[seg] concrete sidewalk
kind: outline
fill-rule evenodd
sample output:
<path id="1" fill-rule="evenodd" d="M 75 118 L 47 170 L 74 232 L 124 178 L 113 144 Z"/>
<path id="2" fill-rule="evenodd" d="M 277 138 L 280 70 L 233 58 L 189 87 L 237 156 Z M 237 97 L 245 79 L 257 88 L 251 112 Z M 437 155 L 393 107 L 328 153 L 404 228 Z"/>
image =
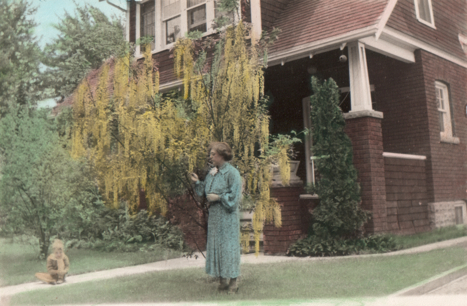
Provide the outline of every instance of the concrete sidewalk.
<path id="1" fill-rule="evenodd" d="M 205 258 L 200 254 L 196 254 L 199 258 L 180 258 L 140 265 L 88 273 L 77 275 L 72 275 L 67 277 L 67 282 L 57 286 L 68 286 L 73 284 L 96 280 L 108 279 L 118 277 L 159 271 L 192 268 L 200 268 L 205 266 Z M 256 257 L 254 254 L 242 255 L 241 260 L 242 264 L 261 264 L 283 262 L 296 262 L 345 260 L 355 258 L 380 257 L 419 253 L 455 246 L 467 247 L 467 237 L 463 237 L 456 239 L 450 240 L 405 250 L 381 254 L 342 256 L 336 257 L 308 257 L 304 258 L 298 257 L 276 256 L 266 256 L 262 254 Z M 47 289 L 56 287 L 38 282 L 28 283 L 12 286 L 4 287 L 0 287 L 0 300 L 4 297 L 10 296 L 19 293 L 34 290 Z M 467 305 L 465 301 L 463 305 Z"/>
<path id="2" fill-rule="evenodd" d="M 433 296 L 403 297 L 387 297 L 377 298 L 367 297 L 347 299 L 327 299 L 305 300 L 291 300 L 247 301 L 242 301 L 218 303 L 196 303 L 192 302 L 186 303 L 145 303 L 123 304 L 98 304 L 101 306 L 202 306 L 207 305 L 211 306 L 220 305 L 224 306 L 228 305 L 230 306 L 261 305 L 265 305 L 269 306 L 274 305 L 295 305 L 304 306 L 308 305 L 313 306 L 439 306 L 443 305 L 452 306 L 463 306 L 467 305 L 467 295 L 455 295 L 447 296 L 443 295 Z M 92 304 L 78 304 L 81 306 L 95 306 Z M 60 305 L 63 306 L 72 306 L 71 305 Z"/>

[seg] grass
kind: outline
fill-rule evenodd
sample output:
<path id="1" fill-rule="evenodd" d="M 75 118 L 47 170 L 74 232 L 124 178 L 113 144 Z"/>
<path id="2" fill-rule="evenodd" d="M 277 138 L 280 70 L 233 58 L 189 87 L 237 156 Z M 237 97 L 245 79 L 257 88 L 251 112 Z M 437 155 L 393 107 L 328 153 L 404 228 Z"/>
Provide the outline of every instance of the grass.
<path id="1" fill-rule="evenodd" d="M 217 282 L 207 276 L 202 269 L 194 269 L 162 271 L 118 278 L 109 280 L 96 281 L 23 293 L 13 296 L 10 301 L 11 305 L 50 305 L 76 303 L 132 303 L 155 302 L 211 302 L 244 301 L 297 300 L 338 298 L 377 297 L 386 295 L 402 289 L 466 263 L 466 251 L 462 248 L 450 248 L 417 254 L 360 258 L 349 258 L 321 261 L 307 261 L 270 264 L 242 265 L 242 276 L 239 282 L 239 291 L 237 295 L 231 296 L 217 292 Z"/>
<path id="2" fill-rule="evenodd" d="M 396 245 L 396 249 L 405 249 L 433 243 L 461 237 L 467 236 L 467 227 L 463 225 L 459 226 L 455 226 L 442 228 L 433 230 L 433 231 L 411 235 L 403 236 L 399 236 L 393 235 Z"/>
<path id="3" fill-rule="evenodd" d="M 100 270 L 104 270 L 153 262 L 180 257 L 180 252 L 161 248 L 151 252 L 103 252 L 91 250 L 77 249 L 72 249 L 65 252 L 70 260 L 70 268 L 69 275 L 73 275 Z M 38 250 L 34 248 L 30 245 L 10 242 L 10 239 L 2 238 L 0 241 L 0 287 L 35 281 L 34 273 L 39 272 L 46 272 L 46 261 L 38 259 Z"/>

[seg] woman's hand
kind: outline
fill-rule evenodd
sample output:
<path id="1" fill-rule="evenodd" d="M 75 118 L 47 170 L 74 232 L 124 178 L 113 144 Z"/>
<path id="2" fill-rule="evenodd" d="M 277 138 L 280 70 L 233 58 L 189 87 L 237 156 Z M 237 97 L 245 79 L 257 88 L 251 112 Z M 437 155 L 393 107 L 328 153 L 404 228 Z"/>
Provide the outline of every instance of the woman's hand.
<path id="1" fill-rule="evenodd" d="M 191 172 L 190 177 L 193 182 L 197 182 L 199 179 L 196 173 L 192 173 Z"/>
<path id="2" fill-rule="evenodd" d="M 207 198 L 208 202 L 214 202 L 220 200 L 220 196 L 216 194 L 207 194 Z"/>

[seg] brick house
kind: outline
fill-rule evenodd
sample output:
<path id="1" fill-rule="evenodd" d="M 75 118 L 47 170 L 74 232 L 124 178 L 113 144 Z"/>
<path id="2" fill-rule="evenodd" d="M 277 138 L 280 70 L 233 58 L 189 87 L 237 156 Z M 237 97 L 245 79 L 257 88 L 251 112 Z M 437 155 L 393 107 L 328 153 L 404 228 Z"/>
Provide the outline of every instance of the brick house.
<path id="1" fill-rule="evenodd" d="M 426 231 L 438 227 L 466 223 L 467 171 L 467 2 L 463 0 L 241 0 L 241 19 L 251 22 L 256 33 L 276 27 L 282 30 L 280 37 L 270 52 L 265 77 L 266 92 L 275 99 L 270 108 L 272 122 L 271 133 L 285 133 L 310 126 L 309 113 L 310 79 L 313 74 L 321 78 L 332 77 L 340 87 L 342 98 L 341 106 L 347 123 L 346 132 L 353 142 L 355 164 L 362 190 L 362 207 L 372 212 L 373 217 L 365 226 L 368 233 L 387 233 L 407 234 Z M 161 91 L 181 87 L 181 81 L 175 78 L 170 50 L 177 38 L 192 30 L 200 30 L 208 35 L 212 33 L 211 22 L 218 14 L 214 0 L 148 0 L 144 1 L 129 1 L 127 5 L 127 39 L 132 42 L 143 36 L 154 36 L 153 57 L 159 64 Z M 306 233 L 311 203 L 317 200 L 303 192 L 303 185 L 314 180 L 309 145 L 313 139 L 305 139 L 304 144 L 297 146 L 299 164 L 290 187 L 284 187 L 276 180 L 271 193 L 282 204 L 283 226 L 279 230 L 267 225 L 264 232 L 264 252 L 269 253 L 284 253 L 290 244 Z M 142 56 L 137 48 L 137 56 Z"/>

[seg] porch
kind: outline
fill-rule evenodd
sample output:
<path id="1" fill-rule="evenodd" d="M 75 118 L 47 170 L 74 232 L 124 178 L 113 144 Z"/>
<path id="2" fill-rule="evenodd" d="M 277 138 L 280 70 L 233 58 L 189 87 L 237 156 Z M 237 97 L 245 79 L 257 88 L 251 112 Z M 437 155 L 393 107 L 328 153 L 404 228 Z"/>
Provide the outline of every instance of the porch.
<path id="1" fill-rule="evenodd" d="M 417 64 L 390 57 L 374 51 L 367 50 L 365 44 L 361 42 L 348 43 L 332 50 L 290 61 L 281 61 L 265 70 L 265 92 L 273 99 L 270 108 L 271 119 L 270 134 L 298 132 L 311 127 L 309 98 L 312 94 L 310 77 L 315 76 L 323 80 L 332 77 L 340 89 L 341 95 L 340 106 L 346 120 L 346 132 L 353 144 L 354 164 L 358 172 L 358 178 L 361 188 L 362 208 L 371 212 L 372 217 L 365 226 L 365 231 L 372 234 L 389 232 L 404 234 L 428 231 L 430 227 L 429 214 L 429 200 L 426 157 L 428 153 L 420 140 L 414 146 L 410 141 L 414 135 L 410 133 L 394 138 L 394 131 L 407 128 L 409 121 L 400 123 L 400 117 L 405 108 L 414 107 L 409 105 L 400 105 L 403 101 L 394 101 L 394 97 L 401 87 L 402 82 L 409 82 L 421 72 L 417 69 Z M 295 145 L 297 154 L 295 159 L 300 162 L 297 172 L 298 183 L 290 187 L 275 186 L 271 195 L 276 197 L 282 206 L 284 227 L 277 229 L 272 226 L 266 226 L 264 230 L 264 251 L 271 254 L 284 253 L 291 244 L 302 236 L 306 236 L 313 208 L 317 203 L 317 199 L 304 194 L 303 185 L 313 182 L 313 171 L 310 159 L 313 154 L 310 149 L 312 137 L 301 134 L 302 143 Z M 391 77 L 396 74 L 405 75 L 407 79 L 394 81 Z M 384 154 L 384 152 L 397 152 L 398 154 Z M 401 108 L 393 108 L 396 103 Z M 417 172 L 417 177 L 411 177 Z"/>

